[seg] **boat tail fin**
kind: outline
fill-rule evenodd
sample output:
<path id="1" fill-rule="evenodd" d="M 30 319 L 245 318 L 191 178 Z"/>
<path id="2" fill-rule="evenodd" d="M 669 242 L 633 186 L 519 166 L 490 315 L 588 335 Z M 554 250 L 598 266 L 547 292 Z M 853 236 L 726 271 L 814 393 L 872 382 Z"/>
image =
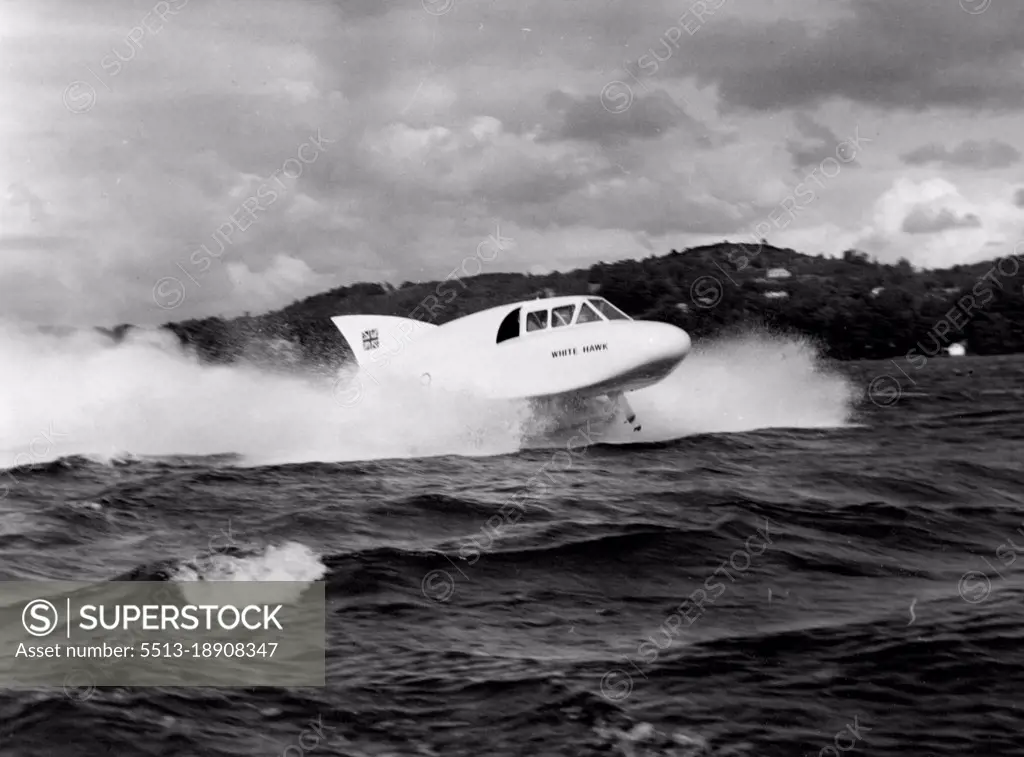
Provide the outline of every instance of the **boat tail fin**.
<path id="1" fill-rule="evenodd" d="M 346 315 L 336 316 L 331 319 L 348 344 L 356 362 L 361 369 L 374 364 L 378 364 L 397 355 L 410 343 L 420 338 L 427 332 L 438 329 L 437 325 L 409 318 L 379 315 Z"/>

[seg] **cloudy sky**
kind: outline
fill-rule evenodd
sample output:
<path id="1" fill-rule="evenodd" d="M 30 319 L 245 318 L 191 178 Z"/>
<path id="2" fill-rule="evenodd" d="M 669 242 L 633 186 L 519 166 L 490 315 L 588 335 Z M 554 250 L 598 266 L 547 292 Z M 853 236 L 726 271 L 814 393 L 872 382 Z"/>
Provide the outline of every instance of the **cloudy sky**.
<path id="1" fill-rule="evenodd" d="M 46 323 L 157 323 L 197 316 L 263 311 L 351 281 L 436 280 L 456 268 L 545 272 L 723 240 L 766 238 L 774 244 L 833 256 L 852 246 L 890 262 L 902 257 L 927 268 L 1000 256 L 1024 234 L 1024 4 L 1014 0 L 644 0 L 144 0 L 37 0 L 0 3 L 0 236 L 0 314 Z M 500 229 L 501 244 L 483 243 Z"/>

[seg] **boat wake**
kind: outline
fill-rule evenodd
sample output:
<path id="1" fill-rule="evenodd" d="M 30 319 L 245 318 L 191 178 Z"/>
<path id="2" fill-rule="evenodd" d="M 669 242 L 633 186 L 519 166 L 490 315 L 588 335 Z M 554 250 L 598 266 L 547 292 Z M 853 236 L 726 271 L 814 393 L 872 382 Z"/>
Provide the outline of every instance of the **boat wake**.
<path id="1" fill-rule="evenodd" d="M 635 433 L 605 398 L 545 407 L 546 417 L 537 423 L 540 434 L 530 440 L 532 446 L 561 442 L 585 427 L 596 431 L 604 444 L 659 443 L 699 434 L 747 432 L 775 428 L 834 428 L 849 425 L 861 392 L 846 376 L 826 364 L 815 345 L 804 339 L 755 329 L 735 337 L 696 345 L 690 355 L 673 373 L 657 385 L 627 395 L 643 429 Z"/>
<path id="2" fill-rule="evenodd" d="M 859 393 L 845 377 L 827 368 L 812 345 L 801 339 L 762 332 L 696 345 L 687 360 L 660 384 L 628 395 L 643 427 L 641 433 L 608 418 L 607 400 L 592 400 L 578 406 L 540 407 L 521 401 L 497 402 L 439 390 L 395 377 L 368 382 L 353 394 L 344 376 L 333 382 L 266 371 L 255 365 L 206 365 L 180 347 L 172 335 L 161 331 L 133 333 L 117 346 L 93 332 L 64 335 L 30 333 L 0 325 L 0 392 L 7 401 L 0 408 L 0 467 L 27 466 L 76 454 L 113 459 L 137 456 L 238 455 L 242 465 L 343 461 L 456 455 L 479 456 L 506 454 L 552 443 L 568 430 L 599 428 L 604 444 L 659 442 L 696 434 L 748 431 L 769 428 L 825 428 L 847 424 Z"/>

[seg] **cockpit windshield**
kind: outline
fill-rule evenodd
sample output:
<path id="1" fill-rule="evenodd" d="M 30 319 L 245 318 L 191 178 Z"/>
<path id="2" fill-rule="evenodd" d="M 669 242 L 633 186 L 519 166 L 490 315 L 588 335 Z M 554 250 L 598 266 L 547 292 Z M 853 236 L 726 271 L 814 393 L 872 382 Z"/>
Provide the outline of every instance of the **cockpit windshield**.
<path id="1" fill-rule="evenodd" d="M 590 298 L 589 303 L 593 305 L 597 310 L 609 320 L 630 320 L 632 319 L 605 299 L 599 298 Z"/>
<path id="2" fill-rule="evenodd" d="M 549 307 L 539 307 L 535 310 L 526 312 L 522 319 L 522 333 L 520 329 L 521 308 L 517 308 L 506 314 L 499 327 L 496 342 L 501 343 L 518 338 L 526 333 L 590 323 L 598 323 L 607 320 L 633 320 L 605 299 L 591 297 L 574 303 Z"/>
<path id="3" fill-rule="evenodd" d="M 529 332 L 546 329 L 548 326 L 548 309 L 530 312 L 526 315 L 526 331 Z"/>
<path id="4" fill-rule="evenodd" d="M 552 328 L 571 325 L 575 309 L 575 305 L 564 306 L 553 308 L 552 313 Z"/>
<path id="5" fill-rule="evenodd" d="M 580 304 L 581 305 L 579 314 L 576 323 L 580 324 L 592 322 L 601 322 L 602 318 L 594 308 L 586 302 Z"/>

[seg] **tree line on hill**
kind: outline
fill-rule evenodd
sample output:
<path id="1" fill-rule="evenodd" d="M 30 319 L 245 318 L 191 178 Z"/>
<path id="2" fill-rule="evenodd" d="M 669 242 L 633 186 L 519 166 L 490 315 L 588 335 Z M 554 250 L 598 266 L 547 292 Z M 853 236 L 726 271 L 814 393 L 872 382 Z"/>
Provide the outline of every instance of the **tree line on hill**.
<path id="1" fill-rule="evenodd" d="M 841 360 L 903 357 L 913 350 L 931 356 L 955 342 L 965 342 L 969 354 L 998 354 L 1024 351 L 1024 271 L 1014 257 L 939 270 L 915 271 L 906 260 L 883 265 L 852 249 L 839 258 L 812 256 L 762 243 L 746 246 L 727 242 L 636 260 L 596 264 L 587 269 L 545 274 L 491 273 L 449 282 L 406 282 L 401 285 L 359 283 L 318 294 L 268 314 L 228 319 L 213 317 L 164 325 L 184 344 L 193 347 L 205 362 L 228 363 L 243 360 L 333 374 L 348 357 L 348 347 L 329 319 L 344 314 L 383 314 L 417 318 L 439 324 L 489 307 L 552 294 L 600 294 L 635 318 L 666 321 L 686 329 L 696 340 L 712 338 L 743 324 L 762 323 L 779 330 L 802 333 L 816 339 L 827 356 Z M 121 326 L 109 333 L 117 339 L 130 326 Z"/>

